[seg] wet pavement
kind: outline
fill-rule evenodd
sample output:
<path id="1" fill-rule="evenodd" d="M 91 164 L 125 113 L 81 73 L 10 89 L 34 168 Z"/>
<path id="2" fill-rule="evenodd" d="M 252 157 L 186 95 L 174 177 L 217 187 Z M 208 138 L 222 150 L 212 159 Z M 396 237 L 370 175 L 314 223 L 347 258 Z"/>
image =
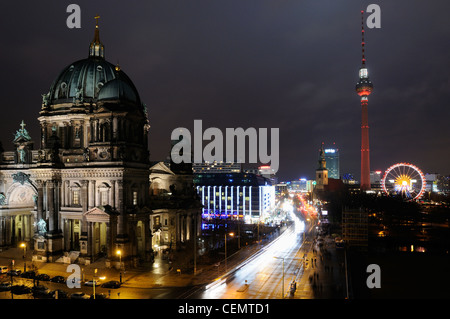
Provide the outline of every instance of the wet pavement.
<path id="1" fill-rule="evenodd" d="M 89 265 L 81 265 L 82 283 L 92 279 L 97 268 L 97 277 L 106 277 L 102 282 L 122 279 L 123 284 L 120 289 L 97 288 L 97 292 L 108 294 L 110 298 L 138 299 L 161 298 L 187 298 L 191 289 L 210 283 L 225 273 L 224 264 L 197 265 L 197 273 L 180 273 L 173 269 L 169 270 L 171 265 L 161 255 L 157 255 L 153 263 L 146 263 L 138 267 L 131 267 L 127 264 L 122 272 L 117 269 L 106 267 L 105 259 L 101 258 Z M 297 289 L 294 295 L 289 297 L 296 299 L 336 298 L 341 299 L 346 297 L 344 258 L 343 251 L 335 249 L 334 241 L 329 237 L 325 237 L 319 242 L 313 226 L 309 232 L 305 233 L 302 246 L 299 251 L 298 256 L 305 256 L 305 261 L 297 274 Z M 36 261 L 31 263 L 32 252 L 28 250 L 24 260 L 22 248 L 10 248 L 0 252 L 0 266 L 6 266 L 24 271 L 24 265 L 29 270 L 33 267 L 40 273 L 44 273 L 52 277 L 60 274 L 66 278 L 73 272 L 67 272 L 69 264 L 56 262 L 50 263 Z M 264 247 L 267 243 L 245 247 L 229 257 L 227 264 L 229 270 L 238 265 Z M 48 282 L 42 283 L 52 289 L 63 289 L 73 292 L 62 284 L 56 284 Z M 14 277 L 14 284 L 24 283 L 32 286 L 32 280 Z M 9 282 L 11 277 L 4 275 L 0 275 L 0 282 Z M 0 299 L 10 298 L 9 292 L 0 292 Z M 82 286 L 81 290 L 89 294 L 93 291 L 92 287 L 86 287 Z M 25 296 L 17 296 L 17 298 L 28 298 Z"/>

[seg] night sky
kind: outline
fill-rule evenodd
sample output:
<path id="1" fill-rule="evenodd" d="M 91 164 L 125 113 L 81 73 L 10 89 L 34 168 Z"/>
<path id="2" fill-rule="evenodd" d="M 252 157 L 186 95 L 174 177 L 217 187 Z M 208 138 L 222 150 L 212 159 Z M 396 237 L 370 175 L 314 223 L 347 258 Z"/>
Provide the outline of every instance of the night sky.
<path id="1" fill-rule="evenodd" d="M 87 57 L 89 44 L 94 35 L 95 15 L 100 14 L 100 37 L 105 47 L 106 60 L 114 64 L 119 63 L 123 71 L 132 79 L 148 109 L 151 128 L 149 140 L 152 161 L 164 159 L 170 152 L 170 133 L 177 127 L 192 128 L 194 119 L 203 119 L 203 128 L 217 127 L 225 131 L 227 127 L 280 128 L 280 168 L 277 175 L 281 181 L 314 177 L 320 143 L 337 143 L 341 157 L 341 174 L 349 172 L 360 178 L 360 103 L 355 88 L 361 63 L 361 11 L 373 2 L 381 6 L 381 29 L 366 29 L 366 51 L 367 65 L 374 89 L 369 101 L 371 170 L 384 170 L 396 162 L 410 162 L 421 168 L 424 173 L 450 174 L 449 162 L 450 74 L 450 2 L 446 0 L 421 1 L 405 0 L 388 1 L 284 0 L 239 0 L 81 1 L 1 1 L 1 100 L 0 139 L 5 149 L 13 150 L 12 137 L 23 118 L 35 143 L 35 148 L 39 148 L 38 113 L 41 107 L 41 94 L 47 93 L 53 81 L 65 67 L 76 61 Z M 81 29 L 68 29 L 66 8 L 71 2 L 81 6 Z"/>

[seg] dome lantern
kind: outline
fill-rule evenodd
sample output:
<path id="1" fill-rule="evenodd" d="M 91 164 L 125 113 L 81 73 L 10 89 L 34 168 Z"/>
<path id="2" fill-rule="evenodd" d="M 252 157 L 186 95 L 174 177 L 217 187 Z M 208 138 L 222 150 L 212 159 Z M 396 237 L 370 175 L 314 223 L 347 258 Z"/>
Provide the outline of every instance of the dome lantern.
<path id="1" fill-rule="evenodd" d="M 89 57 L 97 57 L 104 58 L 104 46 L 100 41 L 99 32 L 98 19 L 101 17 L 98 15 L 96 16 L 95 17 L 96 21 L 96 25 L 94 34 L 94 38 L 92 42 L 90 43 L 89 52 Z"/>

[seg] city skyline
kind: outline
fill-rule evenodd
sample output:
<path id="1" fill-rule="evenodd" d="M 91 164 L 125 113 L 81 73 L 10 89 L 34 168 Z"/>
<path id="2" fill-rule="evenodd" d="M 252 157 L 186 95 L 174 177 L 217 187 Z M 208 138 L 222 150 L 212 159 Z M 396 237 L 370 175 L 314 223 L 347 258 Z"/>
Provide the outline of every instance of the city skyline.
<path id="1" fill-rule="evenodd" d="M 302 177 L 312 178 L 316 166 L 318 145 L 323 141 L 336 141 L 340 149 L 341 173 L 351 172 L 359 179 L 360 155 L 360 107 L 353 89 L 357 80 L 360 52 L 360 13 L 371 2 L 350 1 L 340 5 L 333 2 L 252 2 L 244 4 L 238 2 L 216 3 L 203 2 L 185 3 L 176 1 L 140 3 L 135 5 L 100 2 L 93 4 L 79 1 L 82 12 L 82 29 L 68 29 L 66 25 L 66 3 L 26 3 L 28 10 L 22 12 L 23 3 L 3 3 L 4 12 L 21 12 L 20 24 L 13 13 L 3 19 L 3 30 L 14 24 L 14 32 L 4 32 L 4 41 L 9 45 L 2 51 L 4 76 L 1 81 L 5 91 L 4 106 L 7 117 L 1 129 L 3 148 L 11 151 L 13 135 L 23 119 L 37 149 L 40 135 L 36 119 L 41 106 L 41 95 L 47 92 L 52 81 L 67 63 L 88 56 L 86 44 L 92 40 L 95 14 L 99 14 L 102 41 L 105 45 L 106 59 L 112 63 L 118 63 L 134 82 L 148 108 L 150 124 L 149 142 L 152 161 L 163 160 L 170 152 L 170 132 L 177 127 L 189 127 L 195 119 L 202 119 L 205 127 L 280 128 L 280 157 L 279 180 L 293 180 Z M 371 134 L 371 170 L 384 170 L 396 162 L 412 162 L 427 173 L 449 174 L 446 159 L 450 154 L 447 148 L 449 135 L 442 130 L 450 111 L 444 108 L 450 89 L 450 76 L 444 70 L 450 66 L 446 58 L 446 43 L 434 40 L 447 34 L 446 2 L 433 6 L 414 1 L 392 3 L 381 1 L 381 29 L 367 29 L 367 58 L 370 62 L 369 71 L 376 87 L 369 106 Z"/>

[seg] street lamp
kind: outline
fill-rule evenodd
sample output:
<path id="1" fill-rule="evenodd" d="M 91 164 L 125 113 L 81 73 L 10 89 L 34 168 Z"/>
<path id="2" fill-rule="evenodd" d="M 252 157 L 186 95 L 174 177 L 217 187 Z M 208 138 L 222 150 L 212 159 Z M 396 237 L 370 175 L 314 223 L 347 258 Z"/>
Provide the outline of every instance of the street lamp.
<path id="1" fill-rule="evenodd" d="M 285 295 L 284 288 L 284 280 L 285 276 L 284 269 L 284 261 L 285 259 L 294 260 L 301 260 L 298 258 L 282 257 L 280 257 L 274 256 L 275 259 L 281 259 L 282 261 L 282 299 L 284 299 L 284 293 Z"/>
<path id="2" fill-rule="evenodd" d="M 95 294 L 96 282 L 95 278 L 97 273 L 97 268 L 95 268 L 93 278 L 93 299 L 95 299 Z"/>
<path id="3" fill-rule="evenodd" d="M 23 241 L 20 245 L 21 248 L 23 248 L 23 252 L 24 268 L 24 272 L 26 272 L 26 263 L 25 259 L 26 255 L 26 245 Z"/>
<path id="4" fill-rule="evenodd" d="M 116 253 L 119 257 L 119 261 L 120 277 L 120 283 L 122 283 L 122 265 L 121 258 L 122 252 L 119 248 L 116 252 Z"/>
<path id="5" fill-rule="evenodd" d="M 227 273 L 227 234 L 225 231 L 225 270 Z M 233 237 L 234 235 L 234 233 L 229 233 L 229 236 Z"/>

